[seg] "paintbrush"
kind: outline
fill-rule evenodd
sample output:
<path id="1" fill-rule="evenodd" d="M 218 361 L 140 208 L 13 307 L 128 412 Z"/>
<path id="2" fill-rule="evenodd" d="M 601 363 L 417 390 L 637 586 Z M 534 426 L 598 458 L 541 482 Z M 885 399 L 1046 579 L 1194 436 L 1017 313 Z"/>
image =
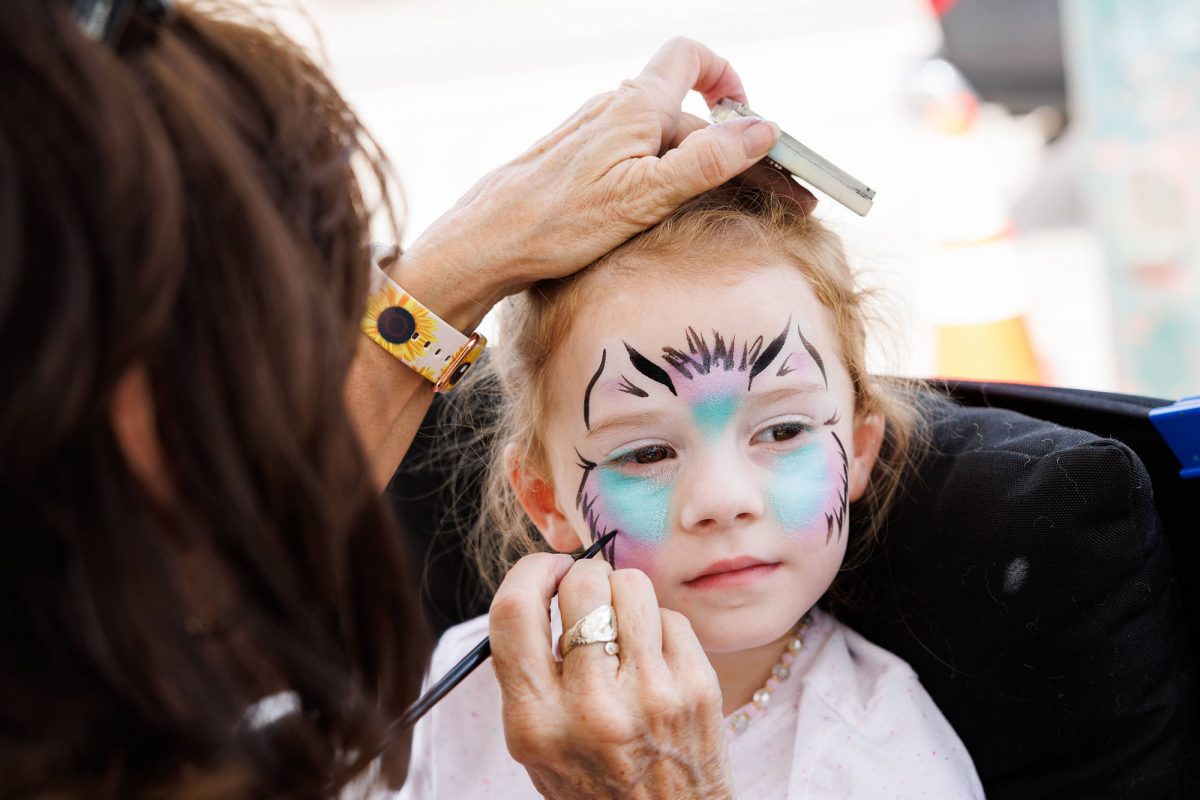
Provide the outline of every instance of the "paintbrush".
<path id="1" fill-rule="evenodd" d="M 408 708 L 400 720 L 400 727 L 405 728 L 411 727 L 438 702 L 491 655 L 490 637 L 485 637 L 443 677 L 427 690 L 421 697 Z M 578 559 L 590 559 L 600 552 L 618 533 L 614 529 L 597 540 L 580 555 Z"/>

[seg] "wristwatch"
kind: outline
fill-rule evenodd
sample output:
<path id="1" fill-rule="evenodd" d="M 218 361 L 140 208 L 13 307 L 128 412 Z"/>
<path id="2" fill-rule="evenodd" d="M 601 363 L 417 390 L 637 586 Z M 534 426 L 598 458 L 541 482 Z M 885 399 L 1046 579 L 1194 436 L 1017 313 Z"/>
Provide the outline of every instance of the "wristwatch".
<path id="1" fill-rule="evenodd" d="M 434 384 L 434 392 L 446 392 L 458 383 L 481 354 L 488 342 L 482 334 L 463 335 L 393 281 L 380 266 L 380 261 L 393 255 L 395 249 L 377 245 L 372 247 L 371 287 L 361 325 L 363 333 L 385 350 Z"/>

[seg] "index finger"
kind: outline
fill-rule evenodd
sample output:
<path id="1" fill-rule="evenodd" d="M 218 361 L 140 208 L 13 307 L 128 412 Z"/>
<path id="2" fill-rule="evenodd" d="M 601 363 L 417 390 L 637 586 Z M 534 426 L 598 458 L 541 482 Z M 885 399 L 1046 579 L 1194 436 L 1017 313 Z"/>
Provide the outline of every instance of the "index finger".
<path id="1" fill-rule="evenodd" d="M 707 105 L 711 106 L 721 99 L 727 97 L 746 104 L 747 99 L 741 82 L 731 65 L 704 45 L 686 38 L 680 37 L 670 40 L 653 56 L 637 79 L 659 85 L 673 100 L 677 106 L 691 89 L 702 94 Z"/>
<path id="2" fill-rule="evenodd" d="M 503 694 L 510 699 L 526 698 L 545 690 L 557 677 L 557 663 L 553 655 L 550 622 L 550 605 L 559 583 L 574 562 L 568 555 L 537 553 L 520 559 L 508 573 L 496 593 L 489 612 L 489 636 L 495 670 Z"/>

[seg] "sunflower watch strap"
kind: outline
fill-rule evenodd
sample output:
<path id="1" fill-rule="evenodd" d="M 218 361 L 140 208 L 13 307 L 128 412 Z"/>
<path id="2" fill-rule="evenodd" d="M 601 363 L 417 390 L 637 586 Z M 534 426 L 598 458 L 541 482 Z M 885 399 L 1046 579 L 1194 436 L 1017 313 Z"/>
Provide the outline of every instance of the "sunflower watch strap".
<path id="1" fill-rule="evenodd" d="M 478 333 L 467 336 L 458 331 L 405 291 L 379 267 L 380 250 L 373 247 L 370 293 L 361 323 L 361 330 L 383 349 L 433 383 L 435 392 L 447 391 L 457 384 L 486 347 L 486 338 Z"/>

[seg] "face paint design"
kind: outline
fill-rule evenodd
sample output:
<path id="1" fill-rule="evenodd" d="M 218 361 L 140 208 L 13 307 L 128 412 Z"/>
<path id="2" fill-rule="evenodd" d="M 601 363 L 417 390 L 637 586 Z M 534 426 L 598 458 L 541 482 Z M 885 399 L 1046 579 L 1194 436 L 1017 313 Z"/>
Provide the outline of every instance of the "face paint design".
<path id="1" fill-rule="evenodd" d="M 689 326 L 686 332 L 686 352 L 670 347 L 663 348 L 663 359 L 681 375 L 691 381 L 695 375 L 707 375 L 716 368 L 730 373 L 735 370 L 742 372 L 750 371 L 745 391 L 751 390 L 754 378 L 767 368 L 783 348 L 789 331 L 791 322 L 790 317 L 782 332 L 763 349 L 763 337 L 759 336 L 752 344 L 743 343 L 740 362 L 736 358 L 736 337 L 730 339 L 727 346 L 722 335 L 713 330 L 714 345 L 710 348 L 705 337 Z M 636 352 L 627 346 L 631 353 Z"/>
<path id="2" fill-rule="evenodd" d="M 649 379 L 666 387 L 674 395 L 678 394 L 668 373 L 626 343 L 625 345 L 631 364 L 636 370 Z"/>
<path id="3" fill-rule="evenodd" d="M 779 520 L 785 534 L 796 539 L 817 521 L 826 504 L 829 473 L 825 448 L 815 438 L 802 446 L 776 458 L 769 486 L 769 505 Z"/>
<path id="4" fill-rule="evenodd" d="M 593 542 L 615 528 L 620 534 L 605 547 L 605 555 L 610 564 L 618 567 L 618 541 L 620 545 L 621 566 L 636 566 L 650 573 L 657 554 L 665 543 L 669 529 L 672 483 L 656 477 L 631 475 L 621 471 L 621 460 L 626 455 L 619 454 L 603 466 L 580 456 L 580 467 L 584 470 L 575 502 L 582 514 Z"/>
<path id="5" fill-rule="evenodd" d="M 819 352 L 806 338 L 798 324 L 797 331 L 802 343 L 808 353 L 818 367 L 823 377 L 825 388 L 828 389 L 828 380 L 823 360 Z"/>
<path id="6" fill-rule="evenodd" d="M 594 503 L 593 514 L 619 532 L 620 549 L 613 549 L 613 565 L 623 567 L 635 566 L 649 573 L 653 572 L 655 563 L 667 540 L 673 487 L 671 482 L 656 478 L 623 474 L 617 467 L 605 465 L 595 471 L 595 489 L 597 499 Z M 593 536 L 604 535 L 593 530 Z"/>
<path id="7" fill-rule="evenodd" d="M 641 398 L 645 398 L 649 396 L 645 390 L 633 384 L 623 375 L 621 381 L 618 387 L 619 391 Z"/>
<path id="8" fill-rule="evenodd" d="M 713 439 L 719 436 L 728 426 L 736 414 L 740 406 L 740 400 L 736 395 L 729 393 L 713 393 L 692 404 L 692 416 L 696 425 L 709 440 Z"/>
<path id="9" fill-rule="evenodd" d="M 606 360 L 607 351 L 603 349 L 600 364 L 590 380 L 585 391 L 583 403 L 583 415 L 586 429 L 590 430 L 590 401 L 592 390 L 603 372 Z"/>
<path id="10" fill-rule="evenodd" d="M 848 457 L 840 438 L 835 431 L 830 431 L 831 435 L 837 445 L 841 464 L 841 487 L 838 502 L 833 513 L 826 513 L 827 529 L 826 544 L 828 544 L 834 532 L 836 519 L 836 530 L 839 542 L 848 513 Z M 837 418 L 836 412 L 833 419 Z"/>
<path id="11" fill-rule="evenodd" d="M 616 469 L 607 466 L 597 471 L 597 493 L 602 498 L 614 527 L 625 531 L 650 545 L 661 545 L 666 539 L 670 500 L 671 486 L 666 482 L 623 474 Z"/>
<path id="12" fill-rule="evenodd" d="M 664 347 L 660 358 L 683 382 L 677 385 L 667 370 L 625 342 L 628 365 L 651 386 L 634 384 L 624 373 L 613 389 L 636 398 L 647 398 L 656 386 L 689 403 L 696 428 L 709 440 L 719 436 L 734 421 L 745 393 L 751 391 L 754 379 L 766 370 L 784 350 L 791 327 L 790 318 L 782 331 L 767 344 L 761 335 L 738 350 L 736 340 L 712 331 L 712 343 L 689 326 L 684 349 Z M 583 457 L 577 450 L 582 475 L 575 501 L 594 541 L 614 529 L 621 534 L 606 548 L 608 561 L 617 566 L 617 541 L 621 542 L 621 566 L 637 566 L 649 572 L 670 533 L 673 484 L 663 477 L 631 474 L 621 469 L 627 454 L 618 454 L 603 465 Z M 834 430 L 830 432 L 835 447 L 822 446 L 816 438 L 775 459 L 768 488 L 769 505 L 786 535 L 795 539 L 815 529 L 823 512 L 826 520 L 826 545 L 836 530 L 839 540 L 847 519 L 848 460 L 844 446 Z M 587 385 L 582 403 L 585 426 L 590 431 L 591 396 L 608 363 L 607 350 L 602 351 L 599 365 Z M 821 354 L 796 326 L 802 348 L 820 370 L 826 390 L 829 382 Z M 797 370 L 802 353 L 792 351 L 781 360 L 776 376 L 785 376 Z M 833 427 L 841 420 L 837 410 L 820 427 Z M 831 482 L 836 486 L 839 473 L 841 480 L 830 509 Z"/>
<path id="13" fill-rule="evenodd" d="M 825 544 L 830 544 L 835 530 L 840 540 L 848 508 L 848 459 L 840 438 L 835 431 L 830 431 L 831 440 L 835 447 L 822 446 L 821 440 L 814 438 L 799 448 L 776 458 L 769 490 L 769 504 L 780 522 L 785 534 L 794 539 L 799 539 L 806 533 L 820 529 L 815 526 L 823 512 L 826 523 Z M 821 427 L 830 427 L 840 420 L 836 413 Z M 832 485 L 837 487 L 832 509 L 829 502 Z"/>

